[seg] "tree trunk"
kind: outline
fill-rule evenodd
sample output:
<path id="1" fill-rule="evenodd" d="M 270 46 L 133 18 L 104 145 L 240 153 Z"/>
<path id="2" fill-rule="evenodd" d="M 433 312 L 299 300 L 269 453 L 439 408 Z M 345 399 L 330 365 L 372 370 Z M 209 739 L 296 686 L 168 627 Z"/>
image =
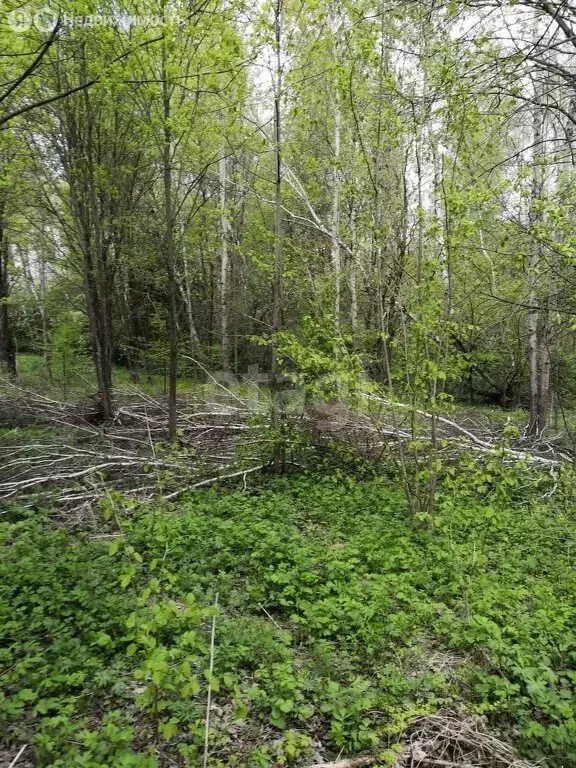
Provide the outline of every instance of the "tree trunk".
<path id="1" fill-rule="evenodd" d="M 450 245 L 451 237 L 450 228 L 451 224 L 448 206 L 446 203 L 444 191 L 445 186 L 444 177 L 444 161 L 435 146 L 432 151 L 434 170 L 434 216 L 438 224 L 438 229 L 440 233 L 439 254 L 440 277 L 442 282 L 444 299 L 444 319 L 450 319 L 452 312 L 451 285 L 450 260 Z"/>
<path id="2" fill-rule="evenodd" d="M 282 73 L 281 52 L 283 0 L 275 0 L 275 24 L 274 22 L 276 63 L 274 90 L 274 154 L 275 176 L 275 212 L 273 296 L 272 319 L 273 332 L 277 333 L 281 328 L 282 320 L 283 254 L 282 201 L 282 156 L 281 111 Z M 273 428 L 280 430 L 283 418 L 283 405 L 280 384 L 280 372 L 276 351 L 273 345 L 272 350 L 272 403 L 271 416 Z M 276 472 L 283 472 L 285 463 L 284 446 L 279 441 L 274 460 Z"/>
<path id="3" fill-rule="evenodd" d="M 187 253 L 183 252 L 183 259 L 184 287 L 182 291 L 182 296 L 185 304 L 189 330 L 190 342 L 190 348 L 193 355 L 199 347 L 199 339 L 194 318 L 193 308 L 192 291 L 189 275 Z"/>
<path id="4" fill-rule="evenodd" d="M 356 218 L 357 214 L 355 201 L 353 201 L 350 216 L 351 245 L 350 250 L 351 251 L 348 264 L 348 286 L 350 297 L 350 322 L 353 335 L 355 338 L 358 327 L 358 303 L 357 280 L 357 262 L 358 256 L 357 252 L 358 248 L 357 223 Z"/>
<path id="5" fill-rule="evenodd" d="M 112 382 L 111 297 L 113 288 L 109 281 L 107 251 L 104 245 L 101 224 L 101 212 L 98 198 L 96 172 L 94 155 L 93 131 L 95 122 L 88 91 L 84 92 L 86 123 L 86 148 L 89 220 L 91 222 L 89 255 L 92 259 L 88 269 L 89 278 L 88 282 L 89 300 L 93 317 L 93 337 L 95 341 L 95 361 L 98 386 L 100 415 L 103 421 L 110 421 L 113 415 L 112 398 Z"/>
<path id="6" fill-rule="evenodd" d="M 137 309 L 132 298 L 132 293 L 128 265 L 126 265 L 122 272 L 122 289 L 120 293 L 125 341 L 125 348 L 126 360 L 132 383 L 138 384 L 140 380 L 140 351 L 138 347 L 137 316 Z"/>
<path id="7" fill-rule="evenodd" d="M 111 394 L 112 386 L 112 374 L 111 363 L 106 352 L 107 346 L 104 339 L 105 335 L 105 329 L 102 319 L 102 308 L 93 261 L 93 255 L 89 242 L 85 248 L 83 261 L 84 267 L 84 278 L 87 314 L 89 322 L 92 344 L 92 349 L 98 388 L 98 402 L 99 418 L 103 421 L 110 421 L 113 412 Z"/>
<path id="8" fill-rule="evenodd" d="M 98 415 L 100 420 L 108 421 L 113 417 L 112 394 L 112 337 L 111 297 L 113 292 L 112 280 L 101 230 L 102 215 L 97 178 L 97 165 L 94 133 L 98 124 L 98 115 L 87 90 L 79 101 L 64 103 L 61 118 L 66 141 L 61 153 L 69 189 L 71 210 L 82 257 L 82 273 L 85 289 L 85 299 L 98 392 Z M 83 83 L 87 80 L 85 51 L 82 45 L 78 51 L 79 61 L 79 80 Z"/>
<path id="9" fill-rule="evenodd" d="M 337 93 L 334 98 L 334 154 L 333 177 L 333 190 L 331 224 L 331 256 L 334 284 L 334 325 L 337 333 L 340 327 L 341 281 L 340 223 L 340 156 L 341 134 L 341 112 Z"/>
<path id="10" fill-rule="evenodd" d="M 545 320 L 545 324 L 542 329 L 540 341 L 540 379 L 538 383 L 538 423 L 541 432 L 548 424 L 548 418 L 550 414 L 550 376 L 552 364 L 552 357 L 551 353 L 552 343 L 552 338 L 551 315 L 555 305 L 556 291 L 555 287 L 551 284 L 549 291 L 546 309 Z M 550 283 L 555 283 L 554 279 L 551 279 Z"/>
<path id="11" fill-rule="evenodd" d="M 4 219 L 4 202 L 0 206 L 0 373 L 6 373 L 12 378 L 16 378 L 17 374 L 15 345 L 12 334 L 9 311 L 9 283 L 8 270 L 9 250 Z"/>
<path id="12" fill-rule="evenodd" d="M 41 315 L 43 346 L 43 353 L 46 372 L 49 380 L 52 381 L 52 354 L 51 339 L 47 306 L 47 266 L 43 250 L 40 255 L 40 261 L 39 265 L 40 275 L 40 288 L 39 303 Z"/>
<path id="13" fill-rule="evenodd" d="M 351 236 L 350 242 L 351 242 L 348 272 L 348 285 L 350 297 L 350 320 L 353 336 L 356 337 L 358 326 L 358 300 L 357 279 L 359 264 L 360 239 L 358 233 L 358 217 L 360 206 L 356 193 L 353 193 L 350 205 L 349 224 Z M 359 137 L 355 136 L 353 142 L 354 148 L 353 163 L 355 159 L 358 150 Z M 360 190 L 360 181 L 355 175 L 353 178 L 356 188 Z"/>
<path id="14" fill-rule="evenodd" d="M 539 332 L 539 300 L 538 291 L 541 256 L 541 248 L 535 236 L 531 238 L 527 280 L 528 295 L 527 302 L 528 306 L 527 319 L 529 362 L 530 400 L 530 417 L 528 429 L 529 434 L 539 435 L 546 426 L 548 408 L 541 407 L 548 398 L 549 374 L 549 360 L 546 365 L 547 372 L 542 380 L 540 373 L 540 362 L 541 354 Z M 538 208 L 538 202 L 541 196 L 543 184 L 543 174 L 541 162 L 543 135 L 543 113 L 538 91 L 535 96 L 532 112 L 533 143 L 531 207 L 529 214 L 529 221 L 531 228 L 535 227 L 540 219 Z M 546 392 L 541 389 L 542 385 L 546 385 Z"/>
<path id="15" fill-rule="evenodd" d="M 171 109 L 171 97 L 167 71 L 167 49 L 166 40 L 162 41 L 162 96 L 164 128 L 163 133 L 163 177 L 165 232 L 165 254 L 168 283 L 168 315 L 167 330 L 169 350 L 168 416 L 168 438 L 172 441 L 176 439 L 177 421 L 176 396 L 178 365 L 178 331 L 177 316 L 178 312 L 177 297 L 178 289 L 175 270 L 174 224 L 172 194 L 172 170 L 171 166 L 172 138 L 170 125 Z"/>
<path id="16" fill-rule="evenodd" d="M 37 286 L 29 261 L 27 251 L 23 248 L 18 248 L 23 276 L 26 281 L 31 294 L 33 295 L 41 319 L 42 339 L 42 346 L 46 372 L 50 381 L 52 381 L 51 356 L 51 350 L 49 324 L 48 320 L 46 296 L 47 291 L 46 282 L 46 261 L 44 251 L 44 243 L 38 249 L 38 261 L 39 285 Z"/>
<path id="17" fill-rule="evenodd" d="M 228 250 L 230 227 L 226 209 L 227 203 L 227 161 L 225 153 L 225 145 L 221 149 L 221 155 L 219 161 L 219 175 L 220 189 L 219 193 L 221 242 L 220 281 L 220 304 L 221 338 L 222 369 L 227 372 L 230 370 L 230 348 L 229 325 L 229 254 Z"/>

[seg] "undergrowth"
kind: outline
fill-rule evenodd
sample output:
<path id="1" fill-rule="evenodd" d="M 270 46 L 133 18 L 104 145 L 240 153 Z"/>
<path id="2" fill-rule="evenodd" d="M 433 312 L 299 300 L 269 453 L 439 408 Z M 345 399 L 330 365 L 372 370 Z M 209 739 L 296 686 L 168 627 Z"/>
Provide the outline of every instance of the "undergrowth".
<path id="1" fill-rule="evenodd" d="M 102 507 L 98 533 L 58 530 L 43 511 L 8 511 L 1 520 L 0 601 L 1 734 L 5 744 L 33 744 L 37 766 L 125 766 L 198 765 L 202 764 L 207 691 L 212 688 L 209 767 L 305 765 L 315 756 L 366 751 L 392 766 L 407 726 L 418 715 L 444 708 L 486 714 L 495 728 L 525 756 L 552 768 L 576 766 L 575 520 L 571 479 L 562 482 L 552 500 L 524 500 L 521 472 L 476 467 L 472 462 L 445 478 L 432 527 L 423 528 L 409 518 L 403 496 L 382 476 L 358 478 L 342 472 L 278 480 L 251 492 L 197 491 L 176 505 L 138 506 L 111 494 Z M 216 616 L 214 671 L 210 673 L 210 627 Z"/>

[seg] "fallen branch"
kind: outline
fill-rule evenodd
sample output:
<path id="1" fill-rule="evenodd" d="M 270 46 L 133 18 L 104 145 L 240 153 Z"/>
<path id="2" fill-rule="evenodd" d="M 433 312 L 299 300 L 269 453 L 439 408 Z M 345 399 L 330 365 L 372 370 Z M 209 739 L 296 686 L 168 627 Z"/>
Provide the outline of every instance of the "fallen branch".
<path id="1" fill-rule="evenodd" d="M 442 768 L 479 768 L 469 763 L 464 763 L 449 761 L 437 758 L 421 758 L 418 762 L 419 765 L 428 766 L 435 768 L 439 767 Z"/>
<path id="2" fill-rule="evenodd" d="M 22 755 L 27 748 L 28 744 L 24 744 L 21 748 L 15 757 L 10 764 L 9 768 L 14 768 Z"/>
<path id="3" fill-rule="evenodd" d="M 260 465 L 258 466 L 241 470 L 228 474 L 215 476 L 193 484 L 188 487 L 195 488 L 206 486 L 221 480 L 230 479 L 241 476 L 245 476 L 249 474 L 263 469 L 265 465 Z"/>
<path id="4" fill-rule="evenodd" d="M 362 768 L 365 766 L 370 766 L 376 764 L 379 758 L 373 757 L 360 757 L 343 760 L 335 762 L 325 763 L 319 763 L 308 767 L 310 768 Z"/>
<path id="5" fill-rule="evenodd" d="M 495 453 L 503 448 L 480 438 L 470 431 L 460 425 L 456 422 L 436 414 L 432 414 L 426 411 L 414 408 L 412 405 L 395 401 L 391 401 L 365 392 L 364 397 L 369 400 L 393 408 L 410 410 L 418 415 L 431 420 L 435 419 L 437 423 L 446 425 L 468 439 L 475 447 L 489 453 Z M 511 448 L 505 446 L 504 450 L 506 454 L 518 461 L 527 461 L 542 464 L 546 466 L 555 467 L 560 466 L 562 462 L 556 459 L 547 458 L 534 453 Z"/>

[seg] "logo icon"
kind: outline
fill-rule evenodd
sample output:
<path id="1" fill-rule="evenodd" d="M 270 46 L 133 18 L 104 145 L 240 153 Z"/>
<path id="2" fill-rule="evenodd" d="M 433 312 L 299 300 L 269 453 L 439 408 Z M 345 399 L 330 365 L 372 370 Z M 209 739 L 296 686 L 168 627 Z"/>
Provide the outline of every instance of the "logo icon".
<path id="1" fill-rule="evenodd" d="M 11 29 L 16 32 L 25 32 L 29 30 L 32 25 L 32 18 L 30 13 L 23 9 L 16 9 L 8 14 L 7 19 L 8 24 Z"/>
<path id="2" fill-rule="evenodd" d="M 54 28 L 58 20 L 58 15 L 53 9 L 48 6 L 44 6 L 35 14 L 33 19 L 34 25 L 39 31 L 48 33 Z"/>

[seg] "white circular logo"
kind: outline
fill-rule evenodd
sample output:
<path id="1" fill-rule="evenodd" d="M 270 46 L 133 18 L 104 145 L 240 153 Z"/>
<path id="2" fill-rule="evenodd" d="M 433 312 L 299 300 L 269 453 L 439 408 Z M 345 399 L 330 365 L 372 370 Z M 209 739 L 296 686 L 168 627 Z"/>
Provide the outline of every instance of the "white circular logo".
<path id="1" fill-rule="evenodd" d="M 48 6 L 45 6 L 35 13 L 33 20 L 35 26 L 39 31 L 46 32 L 51 32 L 57 24 L 58 16 L 54 10 Z"/>
<path id="2" fill-rule="evenodd" d="M 16 9 L 9 13 L 7 17 L 8 26 L 14 31 L 19 32 L 24 32 L 29 30 L 32 24 L 32 19 L 31 15 L 28 11 L 21 9 Z"/>

